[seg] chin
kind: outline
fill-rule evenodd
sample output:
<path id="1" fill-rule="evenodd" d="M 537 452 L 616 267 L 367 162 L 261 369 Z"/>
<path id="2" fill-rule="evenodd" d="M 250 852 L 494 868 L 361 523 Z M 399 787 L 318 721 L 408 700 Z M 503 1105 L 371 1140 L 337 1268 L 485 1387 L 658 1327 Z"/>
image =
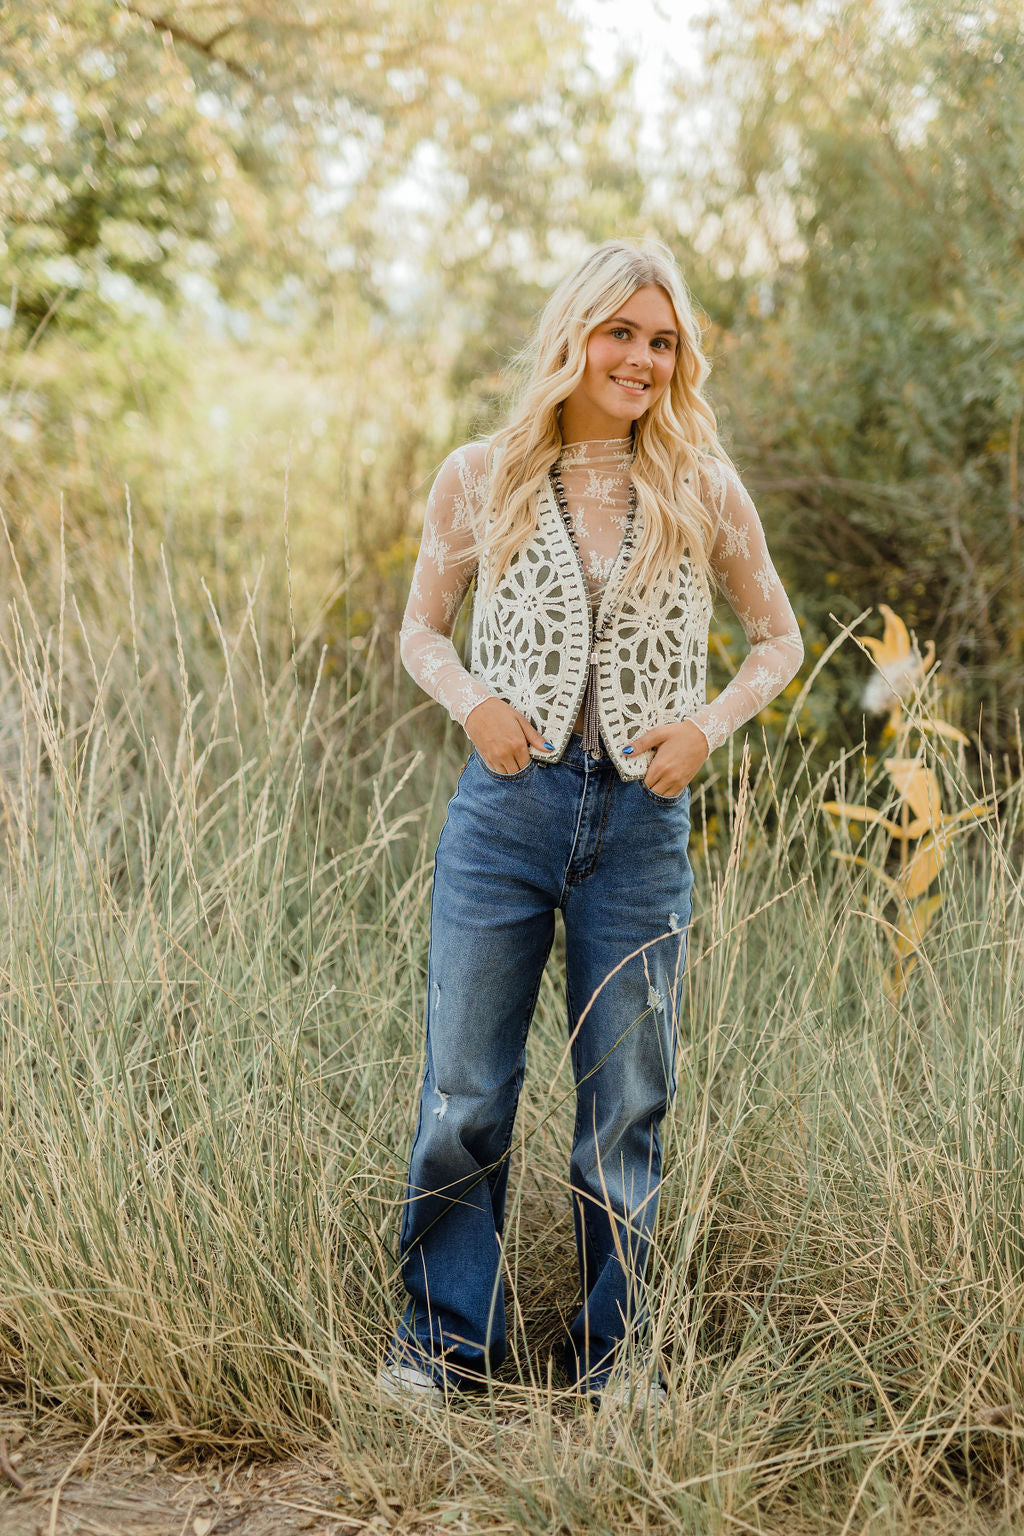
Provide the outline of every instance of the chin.
<path id="1" fill-rule="evenodd" d="M 617 393 L 614 401 L 610 403 L 608 414 L 621 421 L 634 421 L 647 413 L 653 403 L 647 395 L 639 397 L 634 400 L 624 400 Z"/>

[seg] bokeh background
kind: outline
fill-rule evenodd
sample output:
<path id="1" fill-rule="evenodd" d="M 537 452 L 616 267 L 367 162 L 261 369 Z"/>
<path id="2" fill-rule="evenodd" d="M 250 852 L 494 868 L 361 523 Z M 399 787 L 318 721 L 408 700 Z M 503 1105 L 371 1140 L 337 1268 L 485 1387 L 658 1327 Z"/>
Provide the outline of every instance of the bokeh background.
<path id="1" fill-rule="evenodd" d="M 84 547 L 116 569 L 125 563 L 127 496 L 143 568 L 162 544 L 186 605 L 201 604 L 200 577 L 225 615 L 240 612 L 262 566 L 264 599 L 284 616 L 280 553 L 286 501 L 298 627 L 323 637 L 335 668 L 372 644 L 388 668 L 431 474 L 449 447 L 495 422 L 508 395 L 510 360 L 526 338 L 546 290 L 589 243 L 616 233 L 657 235 L 672 245 L 703 313 L 722 435 L 760 506 L 814 658 L 844 622 L 883 600 L 936 645 L 958 718 L 997 752 L 1012 736 L 1024 631 L 1019 464 L 1024 377 L 1024 98 L 1020 10 L 1013 0 L 901 0 L 637 4 L 626 19 L 608 0 L 477 0 L 146 5 L 80 0 L 40 8 L 15 0 L 3 10 L 0 159 L 0 487 L 13 546 L 28 573 L 51 573 L 62 517 L 68 561 Z M 857 740 L 864 725 L 854 655 L 830 668 L 808 699 L 804 725 L 840 746 Z M 726 609 L 715 626 L 718 658 L 735 663 L 741 638 Z"/>

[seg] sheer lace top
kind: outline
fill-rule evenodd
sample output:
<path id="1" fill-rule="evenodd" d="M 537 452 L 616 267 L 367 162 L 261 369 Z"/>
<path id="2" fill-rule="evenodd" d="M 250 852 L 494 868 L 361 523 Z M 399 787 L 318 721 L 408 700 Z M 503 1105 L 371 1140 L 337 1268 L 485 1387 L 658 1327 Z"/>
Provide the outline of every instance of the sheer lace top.
<path id="1" fill-rule="evenodd" d="M 710 557 L 716 580 L 743 627 L 750 648 L 734 678 L 720 694 L 691 716 L 713 750 L 775 697 L 796 673 L 804 654 L 798 624 L 768 552 L 757 510 L 734 470 L 709 456 L 702 463 L 715 503 L 718 530 Z M 412 678 L 464 727 L 472 709 L 494 694 L 464 666 L 449 637 L 475 570 L 474 519 L 486 496 L 485 444 L 473 443 L 452 453 L 441 467 L 428 499 L 423 535 L 401 630 L 401 657 Z M 628 441 L 574 443 L 564 449 L 559 463 L 570 516 L 593 604 L 598 602 L 618 552 L 626 523 L 631 455 Z"/>
<path id="2" fill-rule="evenodd" d="M 559 460 L 559 470 L 568 505 L 569 520 L 583 562 L 592 608 L 596 610 L 617 556 L 628 521 L 629 499 L 629 474 L 632 456 L 629 439 L 616 439 L 608 442 L 598 441 L 582 442 L 565 446 Z"/>

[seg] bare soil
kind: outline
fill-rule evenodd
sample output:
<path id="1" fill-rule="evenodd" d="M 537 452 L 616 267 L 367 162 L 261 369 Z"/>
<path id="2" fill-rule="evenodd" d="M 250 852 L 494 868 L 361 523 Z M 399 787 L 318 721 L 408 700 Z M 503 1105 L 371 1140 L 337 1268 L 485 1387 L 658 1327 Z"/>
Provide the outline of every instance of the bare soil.
<path id="1" fill-rule="evenodd" d="M 40 1426 L 25 1409 L 0 1399 L 0 1536 L 226 1536 L 230 1531 L 240 1536 L 353 1536 L 357 1533 L 390 1529 L 395 1511 L 353 1510 L 351 1496 L 338 1485 L 334 1470 L 312 1458 L 290 1458 L 274 1462 L 230 1462 L 196 1455 L 194 1450 L 154 1451 L 134 1437 L 103 1438 L 57 1424 Z"/>

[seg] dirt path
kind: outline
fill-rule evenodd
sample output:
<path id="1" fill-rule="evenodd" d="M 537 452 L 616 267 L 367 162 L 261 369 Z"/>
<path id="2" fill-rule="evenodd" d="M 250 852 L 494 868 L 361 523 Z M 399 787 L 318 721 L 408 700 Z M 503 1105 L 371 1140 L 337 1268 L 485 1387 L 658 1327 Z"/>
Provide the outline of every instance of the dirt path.
<path id="1" fill-rule="evenodd" d="M 312 1460 L 294 1458 L 273 1463 L 197 1462 L 192 1454 L 159 1455 L 132 1440 L 102 1440 L 62 1428 L 32 1428 L 28 1413 L 0 1403 L 0 1438 L 5 1454 L 0 1457 L 0 1536 L 228 1536 L 294 1536 L 348 1536 L 387 1529 L 389 1522 L 369 1509 L 354 1518 L 350 1501 L 344 1513 L 339 1507 L 342 1497 L 331 1469 Z"/>

